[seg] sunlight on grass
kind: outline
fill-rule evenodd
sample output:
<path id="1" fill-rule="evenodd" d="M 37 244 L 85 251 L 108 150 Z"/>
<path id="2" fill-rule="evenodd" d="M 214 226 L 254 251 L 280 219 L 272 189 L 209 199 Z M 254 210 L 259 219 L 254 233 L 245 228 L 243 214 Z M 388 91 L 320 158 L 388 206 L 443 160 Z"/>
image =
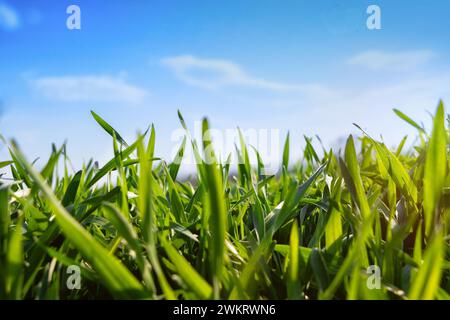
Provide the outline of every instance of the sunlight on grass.
<path id="1" fill-rule="evenodd" d="M 362 131 L 359 137 L 349 136 L 344 150 L 315 150 L 308 139 L 300 161 L 289 166 L 289 153 L 300 153 L 290 147 L 290 136 L 285 137 L 280 175 L 264 175 L 264 163 L 255 149 L 249 149 L 241 134 L 240 148 L 236 147 L 237 157 L 241 160 L 236 173 L 230 173 L 230 162 L 217 159 L 209 133 L 209 121 L 203 119 L 203 139 L 199 142 L 192 139 L 181 113 L 179 118 L 186 135 L 173 161 L 167 162 L 155 156 L 156 134 L 153 125 L 133 143 L 129 143 L 99 115 L 92 111 L 92 116 L 111 137 L 115 157 L 99 169 L 91 160 L 77 172 L 71 172 L 65 146 L 54 148 L 49 160 L 40 171 L 26 159 L 15 142 L 8 143 L 11 159 L 0 159 L 0 169 L 9 170 L 12 180 L 0 180 L 0 299 L 76 299 L 99 298 L 138 299 L 450 299 L 450 249 L 449 245 L 450 195 L 449 119 L 441 102 L 436 110 L 431 133 L 399 110 L 393 110 L 402 119 L 417 129 L 418 141 L 410 150 L 403 150 L 405 138 L 394 151 Z M 191 144 L 197 163 L 197 174 L 193 179 L 181 180 L 178 175 L 187 144 Z M 67 268 L 74 265 L 81 269 L 81 289 L 69 290 Z M 380 287 L 374 289 L 368 285 L 373 276 L 368 270 L 372 265 L 381 269 Z M 252 166 L 249 161 L 250 152 L 254 152 L 259 164 Z"/>

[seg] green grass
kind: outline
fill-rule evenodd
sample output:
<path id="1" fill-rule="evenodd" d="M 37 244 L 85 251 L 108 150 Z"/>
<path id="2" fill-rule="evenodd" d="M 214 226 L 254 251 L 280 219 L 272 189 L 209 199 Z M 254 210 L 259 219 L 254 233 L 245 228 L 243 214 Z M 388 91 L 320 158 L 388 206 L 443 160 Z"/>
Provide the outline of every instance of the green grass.
<path id="1" fill-rule="evenodd" d="M 241 134 L 240 148 L 235 149 L 241 162 L 235 175 L 230 174 L 230 158 L 222 162 L 217 158 L 208 132 L 209 122 L 203 120 L 203 141 L 193 141 L 180 112 L 179 119 L 187 134 L 172 162 L 159 158 L 154 153 L 156 134 L 153 126 L 130 144 L 100 116 L 92 112 L 94 119 L 110 137 L 115 157 L 99 169 L 93 160 L 76 172 L 71 172 L 65 145 L 58 149 L 54 146 L 48 161 L 38 169 L 26 159 L 15 142 L 7 143 L 11 159 L 0 159 L 0 169 L 10 171 L 11 180 L 3 179 L 0 183 L 0 299 L 93 299 L 106 298 L 129 299 L 450 299 L 450 249 L 449 245 L 450 195 L 449 119 L 441 102 L 435 114 L 431 132 L 397 109 L 394 113 L 418 130 L 415 145 L 404 151 L 406 136 L 395 149 L 390 149 L 361 130 L 358 137 L 349 136 L 344 150 L 315 150 L 308 137 L 303 151 L 291 148 L 288 134 L 282 152 L 282 168 L 280 176 L 264 175 L 264 162 L 255 149 L 248 148 Z M 188 181 L 177 177 L 187 144 L 192 145 L 197 163 L 197 175 Z M 68 266 L 77 265 L 81 272 L 81 288 L 73 291 L 66 286 Z M 374 277 L 366 269 L 375 264 L 381 271 L 380 288 L 370 289 Z M 259 165 L 252 167 L 248 159 L 254 151 Z M 298 155 L 300 162 L 289 165 L 290 155 Z"/>

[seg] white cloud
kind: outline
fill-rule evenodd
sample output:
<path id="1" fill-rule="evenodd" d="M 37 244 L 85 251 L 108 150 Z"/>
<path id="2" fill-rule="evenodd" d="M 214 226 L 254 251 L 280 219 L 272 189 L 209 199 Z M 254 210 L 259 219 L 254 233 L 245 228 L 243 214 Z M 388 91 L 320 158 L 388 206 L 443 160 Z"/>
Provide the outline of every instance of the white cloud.
<path id="1" fill-rule="evenodd" d="M 348 60 L 348 64 L 360 66 L 376 71 L 381 70 L 391 70 L 406 71 L 417 67 L 426 63 L 437 55 L 431 50 L 412 50 L 410 51 L 395 52 L 373 51 L 366 51 L 352 57 Z"/>
<path id="2" fill-rule="evenodd" d="M 327 93 L 327 89 L 322 86 L 315 84 L 289 84 L 265 80 L 265 79 L 254 77 L 248 74 L 238 65 L 228 60 L 214 59 L 207 59 L 199 58 L 189 55 L 179 55 L 181 56 L 168 57 L 161 60 L 162 63 L 170 68 L 180 80 L 189 85 L 196 86 L 205 89 L 217 89 L 230 86 L 251 87 L 273 91 L 286 92 L 296 92 L 310 94 L 323 94 Z"/>
<path id="3" fill-rule="evenodd" d="M 8 31 L 13 30 L 14 30 L 20 27 L 21 22 L 18 14 L 15 9 L 8 5 L 4 3 L 0 3 L 0 29 L 3 29 Z"/>
<path id="4" fill-rule="evenodd" d="M 85 76 L 71 76 L 49 77 L 41 77 L 29 80 L 33 89 L 47 98 L 53 100 L 70 102 L 83 101 L 95 101 L 118 102 L 137 103 L 142 102 L 145 97 L 149 94 L 146 90 L 129 84 L 121 77 L 87 75 Z"/>
<path id="5" fill-rule="evenodd" d="M 444 103 L 450 100 L 450 74 L 429 74 L 415 77 L 406 77 L 393 84 L 380 83 L 377 87 L 364 82 L 356 91 L 351 85 L 344 85 L 340 96 L 333 99 L 323 99 L 311 102 L 298 108 L 299 111 L 292 109 L 291 118 L 300 119 L 297 124 L 300 128 L 309 128 L 313 133 L 318 133 L 320 137 L 329 142 L 341 135 L 354 131 L 359 133 L 351 123 L 357 123 L 374 137 L 379 138 L 381 134 L 388 145 L 397 145 L 405 134 L 409 135 L 408 144 L 417 136 L 417 131 L 396 116 L 392 109 L 397 108 L 419 122 L 424 121 L 427 128 L 430 128 L 430 118 L 425 111 L 434 112 L 439 99 L 443 99 Z"/>

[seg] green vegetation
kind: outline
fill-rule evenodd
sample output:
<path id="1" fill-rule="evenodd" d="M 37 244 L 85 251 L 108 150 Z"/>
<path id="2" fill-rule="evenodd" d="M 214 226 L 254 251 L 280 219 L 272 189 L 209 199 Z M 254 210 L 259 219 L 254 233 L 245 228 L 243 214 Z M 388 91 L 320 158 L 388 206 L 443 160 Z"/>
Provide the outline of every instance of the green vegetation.
<path id="1" fill-rule="evenodd" d="M 413 148 L 404 151 L 406 136 L 393 151 L 361 130 L 360 138 L 349 136 L 344 150 L 315 150 L 308 138 L 300 162 L 289 166 L 289 153 L 301 153 L 289 147 L 289 136 L 284 146 L 282 172 L 279 176 L 266 176 L 262 159 L 258 156 L 258 166 L 251 167 L 249 158 L 251 151 L 242 140 L 237 152 L 241 162 L 234 177 L 230 173 L 230 161 L 220 162 L 214 153 L 208 132 L 208 120 L 203 121 L 203 141 L 192 140 L 183 118 L 178 114 L 186 136 L 174 161 L 167 163 L 154 154 L 156 139 L 153 126 L 132 144 L 127 144 L 117 131 L 94 112 L 93 117 L 111 137 L 115 157 L 99 169 L 93 160 L 72 174 L 65 146 L 54 148 L 48 161 L 39 171 L 27 160 L 14 142 L 8 143 L 11 159 L 0 163 L 0 167 L 11 172 L 12 180 L 0 185 L 0 299 L 94 299 L 98 298 L 143 299 L 450 299 L 450 249 L 449 245 L 450 195 L 449 119 L 441 102 L 435 114 L 431 132 L 398 110 L 394 110 L 398 116 L 416 128 L 418 137 Z M 198 163 L 196 179 L 184 181 L 177 176 L 187 143 L 191 143 Z M 81 273 L 81 288 L 71 291 L 66 283 L 72 275 L 69 266 L 78 266 Z M 381 280 L 377 289 L 376 267 L 368 266 L 379 266 Z"/>

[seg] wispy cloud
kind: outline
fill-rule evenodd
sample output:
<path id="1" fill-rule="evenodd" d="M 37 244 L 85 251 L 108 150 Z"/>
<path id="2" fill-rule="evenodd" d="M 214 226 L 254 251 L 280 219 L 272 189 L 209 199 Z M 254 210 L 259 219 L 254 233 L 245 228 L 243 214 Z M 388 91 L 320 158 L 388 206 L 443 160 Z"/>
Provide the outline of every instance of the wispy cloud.
<path id="1" fill-rule="evenodd" d="M 375 51 L 366 51 L 358 54 L 350 58 L 347 62 L 351 65 L 361 66 L 375 71 L 382 70 L 392 70 L 405 71 L 413 69 L 426 63 L 437 55 L 431 50 L 412 50 L 410 51 L 395 52 Z"/>
<path id="2" fill-rule="evenodd" d="M 15 9 L 5 3 L 0 3 L 0 29 L 3 29 L 7 31 L 10 31 L 18 29 L 20 27 L 21 23 L 19 15 Z"/>
<path id="3" fill-rule="evenodd" d="M 174 72 L 178 79 L 187 84 L 205 89 L 218 89 L 233 86 L 258 88 L 272 91 L 287 92 L 297 92 L 311 94 L 322 94 L 327 91 L 323 86 L 312 84 L 290 84 L 266 80 L 261 78 L 255 77 L 247 73 L 238 65 L 228 60 L 199 58 L 189 55 L 179 55 L 181 56 L 167 57 L 161 60 L 162 64 L 168 67 Z"/>
<path id="4" fill-rule="evenodd" d="M 129 84 L 121 77 L 89 75 L 83 76 L 70 76 L 48 77 L 42 77 L 31 79 L 30 82 L 34 90 L 48 99 L 67 102 L 88 101 L 123 102 L 134 103 L 141 103 L 149 93 L 145 90 L 139 87 Z"/>

